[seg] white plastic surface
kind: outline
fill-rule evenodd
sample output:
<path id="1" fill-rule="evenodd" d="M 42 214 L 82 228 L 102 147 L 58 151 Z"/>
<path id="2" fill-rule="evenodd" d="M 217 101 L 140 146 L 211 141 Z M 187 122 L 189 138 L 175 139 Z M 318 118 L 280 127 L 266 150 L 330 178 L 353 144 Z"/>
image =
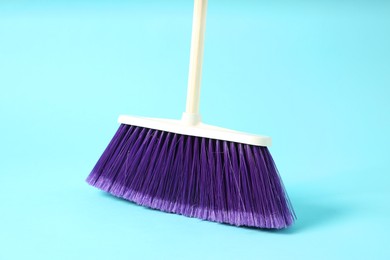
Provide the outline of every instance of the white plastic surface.
<path id="1" fill-rule="evenodd" d="M 124 124 L 148 128 L 164 131 L 185 135 L 201 137 L 222 140 L 247 144 L 258 146 L 271 146 L 272 140 L 270 137 L 250 134 L 227 129 L 209 125 L 201 123 L 200 122 L 194 125 L 188 124 L 183 120 L 162 119 L 156 118 L 147 118 L 123 115 L 118 118 L 118 123 Z"/>

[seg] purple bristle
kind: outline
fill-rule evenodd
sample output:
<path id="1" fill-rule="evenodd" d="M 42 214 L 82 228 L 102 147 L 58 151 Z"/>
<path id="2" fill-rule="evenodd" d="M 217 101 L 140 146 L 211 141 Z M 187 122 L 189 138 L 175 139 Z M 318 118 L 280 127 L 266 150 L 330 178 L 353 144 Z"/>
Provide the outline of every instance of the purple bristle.
<path id="1" fill-rule="evenodd" d="M 285 228 L 294 222 L 295 216 L 271 155 L 266 147 L 256 146 L 226 141 L 183 135 L 135 126 L 131 126 L 122 124 L 87 179 L 89 184 L 114 195 L 147 207 L 207 220 L 241 226 L 248 226 L 262 228 Z"/>

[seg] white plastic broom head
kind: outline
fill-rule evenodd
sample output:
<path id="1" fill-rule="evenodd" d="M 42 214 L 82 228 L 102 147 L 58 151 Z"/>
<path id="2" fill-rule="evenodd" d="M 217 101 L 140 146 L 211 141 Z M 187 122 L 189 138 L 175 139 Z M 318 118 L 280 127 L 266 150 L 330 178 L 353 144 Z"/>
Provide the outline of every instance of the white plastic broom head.
<path id="1" fill-rule="evenodd" d="M 182 120 L 178 120 L 154 118 L 148 118 L 129 116 L 125 115 L 121 115 L 118 120 L 119 123 L 164 131 L 185 135 L 229 141 L 258 146 L 271 146 L 272 142 L 271 138 L 266 136 L 262 136 L 245 133 L 240 132 L 224 128 L 209 125 L 199 122 L 195 125 L 187 124 L 187 122 Z"/>

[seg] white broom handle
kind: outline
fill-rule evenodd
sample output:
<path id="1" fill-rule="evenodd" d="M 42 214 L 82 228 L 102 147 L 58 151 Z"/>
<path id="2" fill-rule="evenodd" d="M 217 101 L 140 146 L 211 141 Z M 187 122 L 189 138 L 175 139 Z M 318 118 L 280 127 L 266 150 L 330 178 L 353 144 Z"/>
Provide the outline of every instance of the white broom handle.
<path id="1" fill-rule="evenodd" d="M 187 97 L 186 110 L 185 114 L 188 116 L 193 117 L 192 124 L 195 124 L 200 121 L 199 110 L 200 94 L 200 90 L 202 73 L 202 69 L 204 46 L 205 31 L 206 25 L 207 0 L 194 0 L 194 6 L 193 21 L 192 36 L 190 60 Z"/>

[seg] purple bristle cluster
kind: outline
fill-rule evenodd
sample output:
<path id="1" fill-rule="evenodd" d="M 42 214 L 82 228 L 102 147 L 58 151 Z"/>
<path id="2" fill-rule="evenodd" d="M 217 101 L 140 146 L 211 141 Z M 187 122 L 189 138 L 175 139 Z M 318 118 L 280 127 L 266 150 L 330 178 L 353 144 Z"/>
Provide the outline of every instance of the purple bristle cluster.
<path id="1" fill-rule="evenodd" d="M 207 220 L 241 226 L 248 226 L 262 228 L 285 228 L 293 223 L 295 216 L 272 158 L 267 147 L 263 147 L 199 137 L 189 136 L 135 126 L 131 126 L 122 124 L 87 179 L 89 184 L 114 195 L 147 207 Z"/>

